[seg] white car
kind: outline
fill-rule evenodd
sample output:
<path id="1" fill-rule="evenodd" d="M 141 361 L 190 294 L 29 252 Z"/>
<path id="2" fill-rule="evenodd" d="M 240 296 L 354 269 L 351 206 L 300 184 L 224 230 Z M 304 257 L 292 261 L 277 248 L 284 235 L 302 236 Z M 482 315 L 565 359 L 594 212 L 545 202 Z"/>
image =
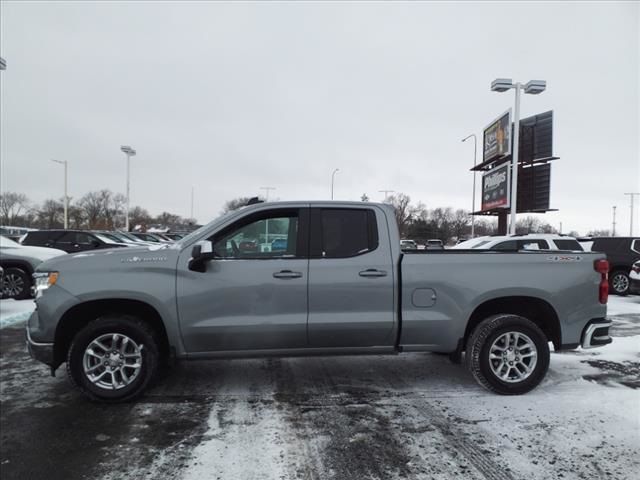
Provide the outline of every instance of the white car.
<path id="1" fill-rule="evenodd" d="M 559 250 L 584 251 L 580 243 L 573 237 L 555 234 L 528 234 L 526 235 L 489 236 L 477 237 L 460 243 L 450 248 L 453 249 L 473 249 L 496 250 Z"/>
<path id="2" fill-rule="evenodd" d="M 0 286 L 2 290 L 3 298 L 9 298 L 22 299 L 31 297 L 32 275 L 38 265 L 44 261 L 54 257 L 67 254 L 64 251 L 52 248 L 29 246 L 22 245 L 4 236 L 0 236 L 0 265 L 4 271 L 2 282 Z"/>

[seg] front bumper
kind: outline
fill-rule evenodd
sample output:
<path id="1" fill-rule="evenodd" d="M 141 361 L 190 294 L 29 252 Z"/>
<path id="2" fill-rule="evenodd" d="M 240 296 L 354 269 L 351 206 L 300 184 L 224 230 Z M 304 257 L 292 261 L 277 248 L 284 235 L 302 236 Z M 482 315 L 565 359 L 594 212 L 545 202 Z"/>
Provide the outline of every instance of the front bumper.
<path id="1" fill-rule="evenodd" d="M 584 328 L 582 335 L 581 347 L 584 349 L 600 347 L 611 343 L 612 339 L 609 335 L 609 328 L 613 325 L 611 321 L 604 318 L 592 319 Z"/>
<path id="2" fill-rule="evenodd" d="M 28 325 L 27 324 L 26 333 L 26 339 L 27 349 L 31 357 L 36 360 L 46 364 L 49 366 L 53 366 L 54 352 L 54 343 L 46 343 L 36 342 L 31 338 Z"/>

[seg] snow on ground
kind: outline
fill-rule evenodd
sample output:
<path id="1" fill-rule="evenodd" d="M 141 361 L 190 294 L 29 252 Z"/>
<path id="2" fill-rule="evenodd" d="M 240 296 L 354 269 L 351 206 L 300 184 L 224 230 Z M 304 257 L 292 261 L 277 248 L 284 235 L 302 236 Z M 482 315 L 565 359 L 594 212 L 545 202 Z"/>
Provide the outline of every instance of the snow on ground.
<path id="1" fill-rule="evenodd" d="M 0 301 L 0 328 L 2 328 L 17 324 L 21 322 L 26 321 L 35 308 L 35 302 L 32 300 L 24 300 L 4 299 Z"/>
<path id="2" fill-rule="evenodd" d="M 87 433 L 101 441 L 104 430 L 113 438 L 105 441 L 104 456 L 95 457 L 103 472 L 95 479 L 173 478 L 187 480 L 232 479 L 391 479 L 398 478 L 533 479 L 636 479 L 640 464 L 640 296 L 611 297 L 608 312 L 614 323 L 612 344 L 601 348 L 553 353 L 547 377 L 539 387 L 524 396 L 498 396 L 481 389 L 461 366 L 450 364 L 446 357 L 419 353 L 393 356 L 325 357 L 182 362 L 144 397 L 130 406 L 97 406 L 78 398 L 62 378 L 35 377 L 31 370 L 22 375 L 20 368 L 36 368 L 36 364 L 20 359 L 6 361 L 2 401 L 33 405 L 29 417 L 44 407 L 50 420 L 75 402 L 86 414 L 73 422 L 96 421 L 103 430 Z M 4 300 L 0 302 L 2 325 L 19 324 L 33 307 L 33 302 Z M 114 409 L 125 421 L 119 428 L 111 428 Z M 126 445 L 128 462 L 111 452 Z M 19 381 L 35 382 L 28 389 L 20 388 Z"/>

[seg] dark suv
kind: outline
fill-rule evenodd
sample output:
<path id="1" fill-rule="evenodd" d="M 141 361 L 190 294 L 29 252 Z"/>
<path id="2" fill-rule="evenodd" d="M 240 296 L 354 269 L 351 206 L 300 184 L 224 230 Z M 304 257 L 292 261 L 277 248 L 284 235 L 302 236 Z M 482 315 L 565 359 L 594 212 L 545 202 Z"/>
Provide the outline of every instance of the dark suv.
<path id="1" fill-rule="evenodd" d="M 636 237 L 599 237 L 594 239 L 590 250 L 605 253 L 610 264 L 609 275 L 610 288 L 613 294 L 624 295 L 628 294 L 630 285 L 629 274 L 634 263 L 640 259 L 640 238 Z"/>
<path id="2" fill-rule="evenodd" d="M 106 241 L 105 239 L 91 232 L 78 230 L 39 230 L 28 232 L 22 241 L 22 245 L 48 247 L 63 250 L 68 253 L 74 253 L 88 250 L 114 248 L 124 247 L 126 245 Z"/>

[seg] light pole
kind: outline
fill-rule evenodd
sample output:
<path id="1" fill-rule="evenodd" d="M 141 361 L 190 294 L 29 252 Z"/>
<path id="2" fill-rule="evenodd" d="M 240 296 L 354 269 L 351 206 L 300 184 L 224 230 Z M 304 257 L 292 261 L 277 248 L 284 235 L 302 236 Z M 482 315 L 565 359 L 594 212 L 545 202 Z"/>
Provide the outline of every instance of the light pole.
<path id="1" fill-rule="evenodd" d="M 337 168 L 333 171 L 332 175 L 331 186 L 331 200 L 335 199 L 334 198 L 334 185 L 335 175 L 338 171 L 339 173 L 339 168 Z"/>
<path id="2" fill-rule="evenodd" d="M 630 236 L 633 236 L 633 227 L 634 207 L 634 202 L 635 196 L 640 195 L 640 193 L 639 193 L 633 192 L 635 193 L 624 193 L 624 195 L 626 195 L 630 196 Z"/>
<path id="3" fill-rule="evenodd" d="M 472 200 L 471 221 L 472 219 L 471 230 L 471 238 L 475 238 L 475 215 L 472 214 L 475 212 L 476 184 L 476 172 L 474 169 L 473 174 L 473 181 Z M 475 134 L 471 134 L 461 140 L 464 142 L 473 136 L 474 142 L 474 167 L 475 169 L 477 158 L 477 137 Z"/>
<path id="4" fill-rule="evenodd" d="M 67 160 L 63 161 L 52 159 L 53 162 L 64 165 L 64 230 L 68 229 L 68 195 L 67 191 L 68 177 L 68 164 Z"/>
<path id="5" fill-rule="evenodd" d="M 384 193 L 384 198 L 383 202 L 386 202 L 388 198 L 390 192 L 391 193 L 395 193 L 395 191 L 391 190 L 379 190 L 379 193 Z"/>
<path id="6" fill-rule="evenodd" d="M 136 155 L 136 151 L 132 147 L 128 146 L 121 146 L 121 151 L 124 152 L 127 158 L 127 164 L 126 187 L 126 195 L 125 218 L 125 230 L 129 233 L 129 216 L 130 194 L 130 157 Z"/>
<path id="7" fill-rule="evenodd" d="M 615 237 L 616 233 L 616 206 L 614 206 L 612 207 L 613 211 L 612 232 L 612 236 Z"/>
<path id="8" fill-rule="evenodd" d="M 265 241 L 263 247 L 263 251 L 268 251 L 266 250 L 268 243 L 268 237 L 269 233 L 268 224 L 269 220 L 267 218 L 265 221 Z M 265 201 L 268 201 L 269 195 L 269 191 L 271 190 L 275 190 L 275 187 L 271 187 L 267 186 L 268 187 L 260 187 L 260 189 L 265 191 Z"/>
<path id="9" fill-rule="evenodd" d="M 497 78 L 491 84 L 491 91 L 503 92 L 513 88 L 515 92 L 514 124 L 513 129 L 512 173 L 511 185 L 510 230 L 510 234 L 515 236 L 516 230 L 517 195 L 519 140 L 520 106 L 520 92 L 523 87 L 526 94 L 541 94 L 546 88 L 546 81 L 542 80 L 531 80 L 524 85 L 519 82 L 513 83 L 512 79 Z"/>

